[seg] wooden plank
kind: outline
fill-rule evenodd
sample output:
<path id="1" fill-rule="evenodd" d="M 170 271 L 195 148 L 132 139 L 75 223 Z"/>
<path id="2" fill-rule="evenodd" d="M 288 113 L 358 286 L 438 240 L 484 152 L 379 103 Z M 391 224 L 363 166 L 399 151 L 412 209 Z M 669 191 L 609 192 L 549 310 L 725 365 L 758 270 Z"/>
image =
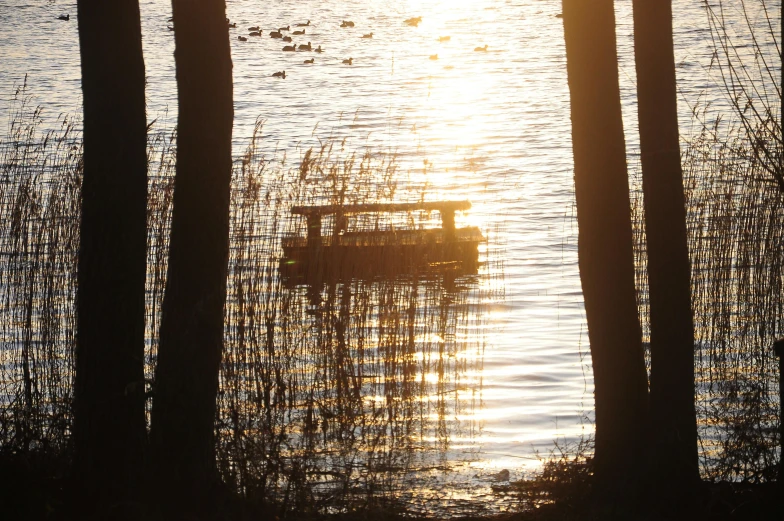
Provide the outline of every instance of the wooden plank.
<path id="1" fill-rule="evenodd" d="M 347 215 L 351 214 L 414 211 L 420 210 L 429 211 L 436 210 L 443 213 L 467 210 L 471 208 L 470 201 L 465 200 L 463 201 L 435 201 L 411 203 L 403 203 L 338 205 L 293 206 L 291 209 L 291 214 L 309 216 L 338 214 Z"/>

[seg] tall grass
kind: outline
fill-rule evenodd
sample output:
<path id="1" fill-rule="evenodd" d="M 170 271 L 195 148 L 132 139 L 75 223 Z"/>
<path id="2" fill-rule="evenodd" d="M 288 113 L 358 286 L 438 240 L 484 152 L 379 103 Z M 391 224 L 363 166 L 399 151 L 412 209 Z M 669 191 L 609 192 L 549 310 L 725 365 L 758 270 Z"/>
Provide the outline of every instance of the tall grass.
<path id="1" fill-rule="evenodd" d="M 695 330 L 695 386 L 702 476 L 711 480 L 742 480 L 756 482 L 775 479 L 780 445 L 779 434 L 778 361 L 772 350 L 772 343 L 782 332 L 784 313 L 784 210 L 781 190 L 761 160 L 750 148 L 745 127 L 734 127 L 714 118 L 711 126 L 704 112 L 696 111 L 695 117 L 699 124 L 697 135 L 684 143 L 682 157 L 687 213 L 687 224 L 692 280 L 692 306 Z M 646 340 L 649 333 L 644 221 L 641 191 L 635 191 L 632 212 L 635 232 L 640 315 Z"/>
<path id="2" fill-rule="evenodd" d="M 38 129 L 41 119 L 40 109 L 32 107 L 22 95 L 10 122 L 7 140 L 0 145 L 0 220 L 3 224 L 0 240 L 0 274 L 2 301 L 0 305 L 0 326 L 2 333 L 0 356 L 0 439 L 3 449 L 65 451 L 69 442 L 72 395 L 73 350 L 62 347 L 73 345 L 75 330 L 74 298 L 76 257 L 78 249 L 78 221 L 74 221 L 74 208 L 78 207 L 81 175 L 81 146 L 73 122 L 64 117 L 58 118 L 56 128 L 39 136 Z"/>
<path id="3" fill-rule="evenodd" d="M 772 342 L 781 334 L 784 315 L 784 206 L 783 191 L 771 178 L 763 161 L 751 151 L 746 136 L 731 132 L 719 136 L 711 129 L 704 129 L 687 148 L 684 161 L 688 198 L 695 334 L 698 348 L 698 407 L 704 420 L 701 431 L 704 448 L 703 456 L 706 473 L 717 479 L 740 479 L 756 481 L 771 479 L 777 462 L 779 410 L 778 383 L 778 362 L 772 351 Z"/>
<path id="4" fill-rule="evenodd" d="M 349 142 L 328 140 L 316 149 L 305 150 L 293 168 L 286 168 L 280 158 L 263 158 L 256 147 L 260 123 L 245 155 L 236 161 L 232 189 L 228 298 L 225 310 L 225 337 L 216 422 L 216 453 L 223 480 L 244 496 L 285 509 L 324 511 L 347 510 L 409 495 L 431 493 L 425 480 L 411 481 L 417 470 L 436 468 L 447 455 L 454 436 L 473 436 L 480 426 L 457 418 L 480 407 L 485 316 L 482 303 L 499 297 L 498 266 L 487 265 L 476 275 L 447 270 L 385 272 L 385 276 L 345 280 L 324 278 L 313 284 L 296 284 L 278 275 L 282 237 L 304 231 L 304 224 L 288 213 L 291 205 L 419 200 L 428 196 L 423 184 L 403 183 L 395 155 L 352 149 Z M 82 172 L 79 127 L 63 117 L 57 130 L 42 132 L 41 114 L 20 92 L 8 135 L 0 144 L 3 171 L 0 186 L 0 289 L 4 297 L 0 306 L 0 451 L 6 454 L 44 454 L 67 462 L 70 452 L 80 180 Z M 177 136 L 160 131 L 151 133 L 149 145 L 148 257 L 146 343 L 148 385 L 152 390 L 161 304 L 165 283 Z M 416 211 L 407 215 L 359 219 L 351 226 L 368 228 L 421 227 L 431 224 L 435 216 Z"/>

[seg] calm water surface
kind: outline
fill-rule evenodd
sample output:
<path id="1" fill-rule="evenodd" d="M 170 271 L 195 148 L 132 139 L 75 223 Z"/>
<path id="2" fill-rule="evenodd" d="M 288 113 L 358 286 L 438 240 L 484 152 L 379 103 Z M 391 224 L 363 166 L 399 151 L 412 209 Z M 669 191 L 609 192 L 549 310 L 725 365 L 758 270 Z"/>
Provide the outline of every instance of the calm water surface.
<path id="1" fill-rule="evenodd" d="M 535 450 L 547 450 L 556 438 L 574 438 L 590 431 L 593 402 L 590 362 L 577 263 L 568 90 L 559 0 L 396 1 L 372 0 L 276 2 L 228 0 L 228 15 L 239 27 L 231 30 L 235 105 L 234 144 L 238 155 L 247 144 L 258 116 L 265 120 L 261 146 L 270 156 L 296 163 L 306 148 L 329 136 L 350 137 L 357 148 L 364 146 L 397 151 L 404 171 L 419 176 L 427 159 L 434 198 L 470 199 L 474 206 L 467 219 L 488 231 L 498 229 L 493 245 L 503 248 L 505 299 L 490 305 L 492 328 L 488 330 L 483 373 L 483 407 L 475 412 L 483 426 L 480 434 L 465 443 L 481 449 L 481 458 L 473 466 L 512 470 L 513 479 L 537 465 Z M 45 108 L 44 115 L 52 122 L 60 112 L 80 113 L 80 76 L 75 2 L 0 1 L 0 120 L 6 121 L 12 89 L 28 74 L 29 91 Z M 720 107 L 724 103 L 716 72 L 709 71 L 711 48 L 705 11 L 698 0 L 678 0 L 674 6 L 682 133 L 689 133 L 691 107 L 703 98 Z M 149 119 L 158 118 L 157 128 L 174 128 L 176 121 L 176 90 L 173 59 L 174 35 L 167 28 L 171 4 L 166 0 L 141 0 Z M 630 164 L 636 166 L 636 124 L 631 1 L 617 1 L 620 71 Z M 294 42 L 321 45 L 324 53 L 281 53 L 282 41 L 265 36 L 273 28 L 309 20 L 313 24 Z M 266 34 L 243 43 L 236 39 L 258 24 Z M 410 16 L 423 16 L 417 29 L 402 24 Z M 356 22 L 353 29 L 338 28 L 343 18 Z M 72 22 L 56 21 L 57 14 L 71 13 Z M 285 81 L 270 75 L 285 69 Z M 474 52 L 475 47 L 487 44 L 487 53 Z M 316 63 L 305 66 L 302 60 L 313 57 Z M 341 64 L 351 56 L 353 66 Z M 371 31 L 372 39 L 360 38 Z"/>

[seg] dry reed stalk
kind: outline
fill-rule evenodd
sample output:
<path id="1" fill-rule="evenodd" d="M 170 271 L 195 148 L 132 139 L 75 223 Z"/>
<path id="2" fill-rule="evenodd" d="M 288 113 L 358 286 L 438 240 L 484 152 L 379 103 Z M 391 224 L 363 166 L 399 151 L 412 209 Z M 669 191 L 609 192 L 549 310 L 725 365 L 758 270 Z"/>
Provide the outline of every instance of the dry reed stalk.
<path id="1" fill-rule="evenodd" d="M 218 466 L 226 482 L 245 496 L 291 509 L 322 511 L 377 504 L 406 492 L 405 476 L 448 449 L 450 436 L 462 426 L 453 418 L 480 405 L 482 380 L 467 374 L 479 371 L 484 347 L 484 302 L 501 294 L 499 283 L 479 284 L 481 277 L 496 277 L 498 264 L 487 264 L 494 270 L 467 277 L 454 273 L 392 273 L 385 277 L 327 282 L 308 286 L 288 284 L 278 273 L 282 237 L 302 227 L 287 211 L 294 204 L 354 203 L 392 200 L 402 192 L 409 200 L 426 196 L 425 192 L 398 187 L 398 166 L 394 155 L 349 152 L 345 142 L 326 141 L 319 149 L 305 151 L 296 169 L 271 168 L 255 147 L 256 135 L 243 158 L 237 161 L 232 190 L 229 298 L 225 310 L 225 342 L 216 425 Z M 64 119 L 58 130 L 42 134 L 42 116 L 21 96 L 9 135 L 0 144 L 3 174 L 0 186 L 0 219 L 8 224 L 0 235 L 0 258 L 2 347 L 0 369 L 0 441 L 4 451 L 26 453 L 42 450 L 67 461 L 69 456 L 75 322 L 74 301 L 82 151 L 76 125 Z M 148 261 L 146 339 L 148 390 L 152 390 L 161 300 L 165 283 L 176 136 L 159 130 L 149 136 Z M 354 221 L 352 229 L 418 227 L 432 222 L 433 216 L 421 213 L 384 220 L 372 216 Z M 334 222 L 325 221 L 325 230 L 334 230 Z"/>

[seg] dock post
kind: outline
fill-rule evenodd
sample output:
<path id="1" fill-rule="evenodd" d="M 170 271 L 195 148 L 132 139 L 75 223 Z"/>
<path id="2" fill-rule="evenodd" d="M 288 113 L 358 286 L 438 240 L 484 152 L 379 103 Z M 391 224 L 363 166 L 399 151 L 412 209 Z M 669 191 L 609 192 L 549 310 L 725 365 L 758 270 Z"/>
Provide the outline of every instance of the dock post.
<path id="1" fill-rule="evenodd" d="M 784 338 L 774 341 L 774 351 L 779 360 L 779 408 L 780 406 L 779 431 L 780 435 L 779 442 L 780 446 L 778 484 L 780 489 L 784 489 Z"/>
<path id="2" fill-rule="evenodd" d="M 454 209 L 441 209 L 442 228 L 444 232 L 444 236 L 445 240 L 450 241 L 455 241 L 455 213 Z"/>
<path id="3" fill-rule="evenodd" d="M 321 245 L 321 214 L 309 214 L 306 216 L 307 222 L 307 244 L 309 247 Z"/>

